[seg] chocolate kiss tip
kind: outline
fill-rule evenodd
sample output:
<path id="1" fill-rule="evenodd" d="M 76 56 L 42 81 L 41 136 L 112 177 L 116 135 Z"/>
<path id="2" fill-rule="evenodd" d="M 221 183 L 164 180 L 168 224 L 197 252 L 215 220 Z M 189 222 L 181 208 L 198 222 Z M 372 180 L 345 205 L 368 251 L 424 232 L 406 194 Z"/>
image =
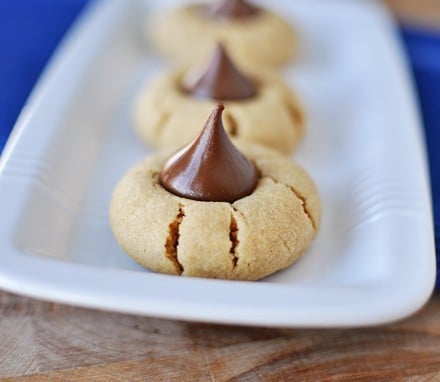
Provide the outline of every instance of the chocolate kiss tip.
<path id="1" fill-rule="evenodd" d="M 187 78 L 183 80 L 182 86 L 184 91 L 196 97 L 213 99 L 222 101 L 241 100 L 250 98 L 256 95 L 257 90 L 255 85 L 249 78 L 239 71 L 228 55 L 224 47 L 221 43 L 217 43 L 213 54 L 206 68 L 200 74 L 196 75 L 194 79 Z"/>
<path id="2" fill-rule="evenodd" d="M 174 194 L 186 198 L 200 201 L 223 202 L 233 202 L 252 193 L 257 184 L 258 176 L 255 166 L 239 151 L 235 147 L 224 130 L 222 119 L 222 115 L 224 108 L 224 104 L 218 104 L 212 112 L 202 131 L 198 137 L 186 147 L 179 151 L 166 162 L 160 174 L 160 182 L 165 189 Z"/>
<path id="3" fill-rule="evenodd" d="M 246 18 L 254 15 L 258 12 L 258 8 L 250 4 L 244 0 L 219 0 L 221 1 L 216 1 L 208 7 L 207 13 L 208 17 L 215 18 L 231 19 L 238 18 Z"/>
<path id="4" fill-rule="evenodd" d="M 224 104 L 220 102 L 215 107 L 212 113 L 211 114 L 221 117 L 222 113 L 223 112 L 225 108 Z"/>

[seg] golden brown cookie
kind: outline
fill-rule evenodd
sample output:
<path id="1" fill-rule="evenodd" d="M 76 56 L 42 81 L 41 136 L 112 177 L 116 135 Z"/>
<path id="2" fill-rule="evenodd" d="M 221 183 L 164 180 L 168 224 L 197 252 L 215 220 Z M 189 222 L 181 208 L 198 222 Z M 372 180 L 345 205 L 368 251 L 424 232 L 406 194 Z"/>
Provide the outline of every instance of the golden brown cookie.
<path id="1" fill-rule="evenodd" d="M 251 194 L 233 202 L 209 202 L 193 200 L 178 196 L 166 190 L 160 183 L 159 176 L 165 162 L 170 157 L 170 152 L 155 154 L 129 171 L 118 184 L 114 192 L 110 209 L 110 221 L 115 237 L 125 252 L 143 266 L 156 272 L 186 276 L 244 280 L 257 280 L 287 267 L 300 258 L 311 243 L 319 227 L 321 211 L 319 196 L 313 182 L 305 171 L 280 154 L 260 146 L 236 141 L 236 145 L 255 166 L 259 175 L 257 186 Z"/>
<path id="2" fill-rule="evenodd" d="M 157 16 L 155 20 L 146 23 L 146 32 L 150 40 L 157 49 L 173 59 L 175 63 L 186 64 L 192 64 L 209 50 L 213 43 L 221 40 L 226 46 L 236 61 L 241 64 L 249 64 L 268 67 L 279 66 L 288 62 L 294 55 L 297 49 L 297 40 L 291 25 L 274 13 L 268 10 L 250 5 L 243 5 L 243 1 L 220 1 L 220 3 L 236 3 L 234 4 L 221 4 L 218 8 L 215 3 L 196 4 L 188 5 L 172 10 L 165 14 Z M 257 11 L 236 17 L 231 10 L 225 8 L 237 6 L 238 3 L 238 8 L 251 7 Z"/>
<path id="3" fill-rule="evenodd" d="M 241 72 L 233 64 L 220 44 L 216 48 L 205 71 L 195 70 L 178 70 L 162 75 L 147 86 L 138 97 L 134 109 L 133 124 L 138 135 L 146 144 L 150 144 L 157 148 L 177 148 L 187 143 L 196 136 L 206 117 L 215 105 L 218 99 L 222 100 L 227 108 L 224 117 L 224 124 L 229 136 L 243 140 L 256 143 L 275 149 L 284 154 L 291 154 L 304 134 L 304 113 L 296 96 L 277 74 L 270 71 L 254 70 L 250 68 Z M 193 81 L 190 85 L 192 93 L 185 89 L 185 83 Z"/>

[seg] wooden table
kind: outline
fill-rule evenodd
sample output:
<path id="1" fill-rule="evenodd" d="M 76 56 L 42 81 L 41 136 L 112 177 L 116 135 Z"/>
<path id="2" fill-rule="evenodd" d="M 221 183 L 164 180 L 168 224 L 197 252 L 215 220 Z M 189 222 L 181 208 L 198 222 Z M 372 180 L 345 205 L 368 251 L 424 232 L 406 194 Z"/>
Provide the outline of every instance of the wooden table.
<path id="1" fill-rule="evenodd" d="M 435 294 L 424 308 L 413 317 L 395 324 L 374 328 L 346 330 L 300 330 L 249 328 L 189 323 L 101 312 L 49 303 L 0 292 L 0 377 L 10 377 L 1 380 L 19 381 L 61 380 L 134 381 L 148 380 L 179 381 L 347 381 L 387 381 L 391 380 L 426 381 L 440 381 L 440 294 Z M 435 27 L 440 25 L 440 2 L 436 0 L 386 0 L 404 18 Z"/>
<path id="2" fill-rule="evenodd" d="M 435 295 L 420 313 L 402 322 L 376 328 L 345 330 L 298 330 L 253 328 L 189 323 L 94 311 L 34 300 L 0 292 L 0 376 L 10 376 L 10 381 L 22 380 L 39 381 L 50 379 L 54 381 L 90 380 L 105 381 L 121 380 L 132 381 L 144 380 L 185 381 L 387 381 L 391 378 L 418 382 L 440 380 L 440 295 Z M 32 375 L 23 380 L 23 375 Z"/>
<path id="3" fill-rule="evenodd" d="M 384 0 L 402 21 L 424 26 L 431 28 L 440 28 L 440 1 L 436 0 Z"/>

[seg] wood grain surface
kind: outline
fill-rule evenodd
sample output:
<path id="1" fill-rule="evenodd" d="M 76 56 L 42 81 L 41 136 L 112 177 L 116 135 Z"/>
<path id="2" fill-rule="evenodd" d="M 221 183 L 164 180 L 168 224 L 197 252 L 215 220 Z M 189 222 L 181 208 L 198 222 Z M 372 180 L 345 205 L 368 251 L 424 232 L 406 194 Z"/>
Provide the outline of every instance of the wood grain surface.
<path id="1" fill-rule="evenodd" d="M 440 0 L 384 0 L 403 22 L 420 26 L 432 28 L 440 28 Z"/>
<path id="2" fill-rule="evenodd" d="M 411 318 L 395 324 L 373 328 L 341 330 L 304 330 L 253 328 L 181 322 L 95 311 L 39 301 L 0 291 L 0 376 L 6 381 L 73 381 L 77 380 L 114 381 L 283 381 L 387 381 L 391 380 L 428 381 L 440 380 L 440 295 L 435 295 L 424 309 Z"/>

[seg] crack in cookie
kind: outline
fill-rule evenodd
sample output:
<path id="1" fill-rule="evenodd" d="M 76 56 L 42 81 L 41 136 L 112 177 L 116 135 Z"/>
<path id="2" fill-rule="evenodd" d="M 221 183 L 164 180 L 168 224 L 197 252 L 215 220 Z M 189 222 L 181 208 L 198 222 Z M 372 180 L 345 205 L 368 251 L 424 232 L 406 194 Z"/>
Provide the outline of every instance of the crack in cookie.
<path id="1" fill-rule="evenodd" d="M 155 183 L 159 183 L 159 172 L 157 171 L 151 171 L 151 177 Z"/>
<path id="2" fill-rule="evenodd" d="M 237 265 L 239 258 L 236 253 L 236 250 L 239 243 L 238 234 L 239 229 L 238 228 L 237 222 L 235 218 L 231 212 L 231 217 L 229 231 L 230 229 L 229 236 L 231 243 L 230 253 L 232 257 L 233 270 L 236 267 Z"/>
<path id="3" fill-rule="evenodd" d="M 312 216 L 307 207 L 307 203 L 306 198 L 299 193 L 293 186 L 289 185 L 284 185 L 291 190 L 300 201 L 302 205 L 304 213 L 306 214 L 310 221 L 314 230 L 317 231 L 316 223 L 315 222 Z"/>
<path id="4" fill-rule="evenodd" d="M 248 225 L 248 222 L 245 215 L 239 210 L 238 209 L 234 204 L 231 204 L 231 208 L 242 217 L 243 221 Z"/>
<path id="5" fill-rule="evenodd" d="M 288 244 L 288 243 L 280 234 L 276 234 L 276 236 L 283 244 L 288 251 L 291 254 L 296 252 L 293 250 L 292 249 Z"/>
<path id="6" fill-rule="evenodd" d="M 292 104 L 291 102 L 287 101 L 286 103 L 286 107 L 290 115 L 293 122 L 294 122 L 295 128 L 301 131 L 304 125 L 304 115 L 302 111 L 296 104 Z"/>
<path id="7" fill-rule="evenodd" d="M 185 215 L 182 205 L 179 205 L 178 213 L 174 221 L 170 223 L 169 228 L 169 234 L 166 241 L 165 246 L 166 253 L 165 256 L 174 264 L 177 274 L 181 275 L 184 271 L 184 267 L 180 263 L 178 259 L 178 249 L 180 234 L 180 225 Z"/>
<path id="8" fill-rule="evenodd" d="M 313 228 L 316 233 L 317 230 L 317 226 L 314 220 L 312 215 L 308 209 L 307 206 L 307 199 L 298 192 L 293 186 L 289 185 L 279 182 L 275 179 L 274 178 L 264 174 L 264 178 L 269 179 L 275 183 L 276 184 L 282 185 L 289 189 L 301 203 L 304 214 L 305 214 L 311 223 Z"/>
<path id="9" fill-rule="evenodd" d="M 232 114 L 228 113 L 224 115 L 225 123 L 225 127 L 227 131 L 231 137 L 236 137 L 239 135 L 238 130 L 238 125 L 236 120 L 233 116 Z"/>
<path id="10" fill-rule="evenodd" d="M 303 110 L 301 106 L 298 101 L 293 100 L 289 98 L 284 98 L 284 104 L 293 129 L 296 135 L 296 139 L 299 140 L 304 136 L 305 128 L 305 115 Z"/>

